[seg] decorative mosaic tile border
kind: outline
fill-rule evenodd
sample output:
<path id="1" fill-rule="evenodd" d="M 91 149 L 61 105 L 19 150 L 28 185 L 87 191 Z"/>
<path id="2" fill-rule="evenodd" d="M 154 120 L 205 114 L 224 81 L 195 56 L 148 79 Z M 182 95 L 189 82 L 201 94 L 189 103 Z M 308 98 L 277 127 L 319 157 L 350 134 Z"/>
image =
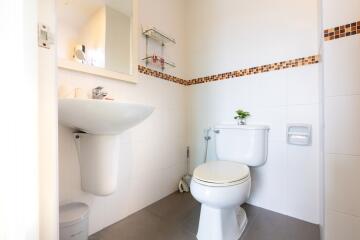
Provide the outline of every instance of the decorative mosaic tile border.
<path id="1" fill-rule="evenodd" d="M 229 72 L 188 80 L 186 80 L 173 76 L 139 65 L 138 69 L 140 73 L 159 78 L 184 85 L 191 85 L 222 80 L 233 78 L 242 77 L 244 76 L 257 74 L 284 69 L 298 67 L 313 64 L 319 63 L 320 59 L 320 55 L 311 56 L 289 60 L 271 64 L 264 65 L 256 67 Z"/>
<path id="2" fill-rule="evenodd" d="M 352 23 L 336 27 L 324 30 L 324 40 L 327 41 L 334 40 L 340 38 L 346 37 L 357 34 L 360 34 L 360 21 L 358 21 Z"/>
<path id="3" fill-rule="evenodd" d="M 158 78 L 176 83 L 183 85 L 188 85 L 188 81 L 171 75 L 161 72 L 148 68 L 144 66 L 138 65 L 138 71 L 143 74 Z"/>
<path id="4" fill-rule="evenodd" d="M 189 80 L 182 79 L 165 73 L 161 72 L 139 65 L 138 70 L 140 73 L 159 78 L 186 86 L 191 85 L 222 80 L 256 74 L 290 68 L 319 63 L 320 59 L 320 55 L 315 55 L 306 57 L 294 59 L 286 61 L 249 68 L 247 69 L 237 70 L 230 72 L 213 75 Z M 357 34 L 360 34 L 360 21 L 324 30 L 324 40 L 329 41 Z"/>
<path id="5" fill-rule="evenodd" d="M 250 75 L 279 70 L 283 69 L 290 68 L 298 67 L 306 65 L 314 64 L 318 63 L 320 59 L 320 55 L 314 55 L 309 57 L 299 58 L 295 59 L 281 62 L 254 67 L 246 69 L 238 70 L 230 72 L 214 75 L 193 79 L 189 81 L 188 85 L 191 85 L 203 83 L 215 81 L 222 80 Z"/>

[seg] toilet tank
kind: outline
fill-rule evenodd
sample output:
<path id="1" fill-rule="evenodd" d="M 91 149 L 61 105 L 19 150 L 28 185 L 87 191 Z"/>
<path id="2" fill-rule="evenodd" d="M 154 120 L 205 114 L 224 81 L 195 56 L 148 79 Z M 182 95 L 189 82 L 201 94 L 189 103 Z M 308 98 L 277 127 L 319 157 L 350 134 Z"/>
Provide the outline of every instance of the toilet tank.
<path id="1" fill-rule="evenodd" d="M 267 159 L 268 145 L 268 137 L 269 127 L 264 125 L 246 125 L 226 124 L 215 126 L 216 154 L 219 160 L 233 161 L 245 164 L 249 166 L 259 166 L 265 164 Z"/>

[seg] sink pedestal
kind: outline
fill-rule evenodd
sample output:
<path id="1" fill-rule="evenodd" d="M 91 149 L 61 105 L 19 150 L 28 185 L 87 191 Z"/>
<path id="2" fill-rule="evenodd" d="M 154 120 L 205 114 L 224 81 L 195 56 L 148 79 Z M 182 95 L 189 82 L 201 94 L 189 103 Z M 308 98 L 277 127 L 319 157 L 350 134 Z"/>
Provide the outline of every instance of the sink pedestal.
<path id="1" fill-rule="evenodd" d="M 64 126 L 74 129 L 75 132 L 83 132 L 81 133 L 75 133 L 74 136 L 80 164 L 80 169 L 82 190 L 97 195 L 105 196 L 112 193 L 116 190 L 118 177 L 118 165 L 120 160 L 120 156 L 118 140 L 118 135 L 142 122 L 145 119 L 153 112 L 154 107 L 146 105 L 133 103 L 124 103 L 117 101 L 86 99 L 59 99 L 59 122 Z"/>
<path id="2" fill-rule="evenodd" d="M 85 133 L 74 133 L 74 137 L 79 160 L 80 164 L 81 184 L 83 191 L 103 196 L 109 195 L 115 191 L 117 186 L 118 170 L 118 165 L 120 157 L 118 135 L 97 135 Z"/>

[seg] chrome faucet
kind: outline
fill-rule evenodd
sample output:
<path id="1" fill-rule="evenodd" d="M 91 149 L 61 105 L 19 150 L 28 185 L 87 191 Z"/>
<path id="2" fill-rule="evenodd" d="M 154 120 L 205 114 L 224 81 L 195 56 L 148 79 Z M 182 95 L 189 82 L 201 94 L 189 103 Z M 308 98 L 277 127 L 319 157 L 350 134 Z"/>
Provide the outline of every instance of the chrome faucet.
<path id="1" fill-rule="evenodd" d="M 107 93 L 102 91 L 103 89 L 103 87 L 99 86 L 93 89 L 92 90 L 92 98 L 95 99 L 102 99 L 106 97 L 107 95 Z"/>

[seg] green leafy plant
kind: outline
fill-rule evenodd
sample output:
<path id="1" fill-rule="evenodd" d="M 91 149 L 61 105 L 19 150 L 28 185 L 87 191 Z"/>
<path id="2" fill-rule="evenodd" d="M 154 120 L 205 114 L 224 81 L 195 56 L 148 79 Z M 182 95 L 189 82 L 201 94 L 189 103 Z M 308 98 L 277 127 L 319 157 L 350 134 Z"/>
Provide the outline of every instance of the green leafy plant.
<path id="1" fill-rule="evenodd" d="M 236 116 L 233 118 L 239 121 L 239 123 L 243 125 L 246 124 L 246 119 L 252 115 L 248 112 L 244 111 L 240 109 L 236 111 Z"/>

